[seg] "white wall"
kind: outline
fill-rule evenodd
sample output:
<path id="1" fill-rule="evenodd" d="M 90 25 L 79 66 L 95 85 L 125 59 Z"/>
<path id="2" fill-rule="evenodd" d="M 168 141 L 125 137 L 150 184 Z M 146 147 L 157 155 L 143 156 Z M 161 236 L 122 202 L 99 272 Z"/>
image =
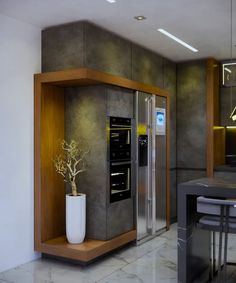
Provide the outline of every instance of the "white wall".
<path id="1" fill-rule="evenodd" d="M 41 71 L 41 33 L 40 29 L 30 25 L 13 19 L 0 14 L 0 272 L 36 258 L 38 255 L 34 253 L 33 244 L 33 135 L 33 74 Z"/>

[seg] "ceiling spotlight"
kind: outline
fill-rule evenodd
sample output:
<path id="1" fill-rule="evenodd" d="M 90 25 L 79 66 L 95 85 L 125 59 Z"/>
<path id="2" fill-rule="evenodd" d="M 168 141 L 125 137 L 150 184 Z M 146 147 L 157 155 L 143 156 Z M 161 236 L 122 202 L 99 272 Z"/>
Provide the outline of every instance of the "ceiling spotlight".
<path id="1" fill-rule="evenodd" d="M 137 16 L 136 16 L 133 18 L 139 21 L 144 20 L 147 18 L 145 16 L 141 15 Z"/>
<path id="2" fill-rule="evenodd" d="M 117 1 L 115 0 L 105 0 L 110 3 L 115 3 Z"/>

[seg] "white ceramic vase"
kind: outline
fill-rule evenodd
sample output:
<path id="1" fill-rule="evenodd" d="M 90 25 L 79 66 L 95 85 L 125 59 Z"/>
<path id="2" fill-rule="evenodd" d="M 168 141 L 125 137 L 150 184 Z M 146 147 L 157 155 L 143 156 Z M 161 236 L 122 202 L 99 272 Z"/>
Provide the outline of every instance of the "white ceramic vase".
<path id="1" fill-rule="evenodd" d="M 66 236 L 69 243 L 74 244 L 78 244 L 83 242 L 85 237 L 86 215 L 86 196 L 85 194 L 81 194 L 77 196 L 72 196 L 71 194 L 67 194 L 66 197 Z"/>

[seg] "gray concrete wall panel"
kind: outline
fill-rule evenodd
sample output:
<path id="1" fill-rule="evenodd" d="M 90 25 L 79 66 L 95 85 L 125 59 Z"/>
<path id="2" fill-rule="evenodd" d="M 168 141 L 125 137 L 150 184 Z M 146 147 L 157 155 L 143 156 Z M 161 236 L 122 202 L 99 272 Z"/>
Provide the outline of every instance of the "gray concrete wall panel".
<path id="1" fill-rule="evenodd" d="M 170 96 L 170 168 L 176 168 L 176 64 L 166 59 L 164 59 L 164 88 L 169 92 Z"/>
<path id="2" fill-rule="evenodd" d="M 79 191 L 85 193 L 87 198 L 87 222 L 86 237 L 106 240 L 106 219 L 107 173 L 107 155 L 106 157 L 107 148 L 105 135 L 106 131 L 106 93 L 104 87 L 96 86 L 91 87 L 85 87 L 69 88 L 65 90 L 65 137 L 68 141 L 72 138 L 81 143 L 81 148 L 85 150 L 89 149 L 90 151 L 86 158 L 87 167 L 85 172 L 80 175 L 77 183 Z"/>
<path id="3" fill-rule="evenodd" d="M 84 66 L 84 22 L 76 22 L 72 23 L 53 27 L 43 30 L 42 35 L 42 72 L 56 71 L 68 69 L 78 68 Z"/>
<path id="4" fill-rule="evenodd" d="M 116 87 L 107 86 L 106 88 L 107 94 L 107 115 L 110 116 L 129 118 L 133 118 L 134 116 L 134 92 L 129 90 Z"/>
<path id="5" fill-rule="evenodd" d="M 146 84 L 157 86 L 163 88 L 163 57 L 153 52 L 138 45 L 132 44 L 132 79 Z"/>
<path id="6" fill-rule="evenodd" d="M 98 70 L 112 74 L 128 78 L 131 79 L 131 43 L 128 41 L 112 33 L 93 24 L 87 23 L 85 26 L 85 65 L 86 67 Z"/>
<path id="7" fill-rule="evenodd" d="M 177 126 L 178 130 L 177 133 L 177 168 L 206 168 L 206 61 L 202 60 L 203 61 L 197 61 L 182 63 L 178 64 L 177 71 Z"/>
<path id="8" fill-rule="evenodd" d="M 110 239 L 116 236 L 134 229 L 134 209 L 133 198 L 129 199 L 128 199 L 110 204 L 108 207 L 107 214 L 107 238 Z"/>
<path id="9" fill-rule="evenodd" d="M 177 174 L 177 184 L 178 184 L 192 180 L 198 179 L 201 178 L 206 177 L 206 171 L 202 170 L 192 170 L 178 169 Z"/>

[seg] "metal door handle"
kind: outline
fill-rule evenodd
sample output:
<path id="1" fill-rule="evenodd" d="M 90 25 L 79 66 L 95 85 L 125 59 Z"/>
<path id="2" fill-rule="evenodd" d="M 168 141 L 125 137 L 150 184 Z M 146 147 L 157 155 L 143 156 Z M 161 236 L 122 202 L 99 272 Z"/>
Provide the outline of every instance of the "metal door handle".
<path id="1" fill-rule="evenodd" d="M 152 161 L 151 156 L 151 98 L 149 98 L 146 100 L 147 106 L 147 112 L 146 110 L 147 116 L 146 122 L 147 124 L 147 131 L 148 141 L 148 145 L 147 152 L 148 150 L 147 157 L 147 228 L 151 230 L 152 230 L 153 223 L 152 218 L 153 218 L 152 207 L 152 192 L 151 179 L 152 169 L 151 164 L 152 166 L 151 159 Z"/>
<path id="2" fill-rule="evenodd" d="M 131 161 L 125 161 L 123 162 L 112 162 L 111 165 L 113 166 L 126 165 L 131 164 Z"/>
<path id="3" fill-rule="evenodd" d="M 152 200 L 152 234 L 155 234 L 156 230 L 156 186 L 155 182 L 156 176 L 155 167 L 156 169 L 156 162 L 155 164 L 156 158 L 156 147 L 155 149 L 156 143 L 156 117 L 155 100 L 155 96 L 153 95 L 151 99 L 152 103 L 152 111 L 151 116 L 152 114 L 152 133 L 151 131 L 152 139 L 151 160 L 151 180 Z"/>
<path id="4" fill-rule="evenodd" d="M 155 234 L 156 226 L 156 197 L 155 176 L 155 99 L 153 96 L 147 99 L 147 122 L 148 128 L 147 126 L 148 144 L 148 174 L 147 172 L 148 178 L 147 190 L 148 214 L 148 218 L 147 220 L 148 224 L 147 224 L 149 229 L 150 228 L 152 232 L 152 234 Z"/>

